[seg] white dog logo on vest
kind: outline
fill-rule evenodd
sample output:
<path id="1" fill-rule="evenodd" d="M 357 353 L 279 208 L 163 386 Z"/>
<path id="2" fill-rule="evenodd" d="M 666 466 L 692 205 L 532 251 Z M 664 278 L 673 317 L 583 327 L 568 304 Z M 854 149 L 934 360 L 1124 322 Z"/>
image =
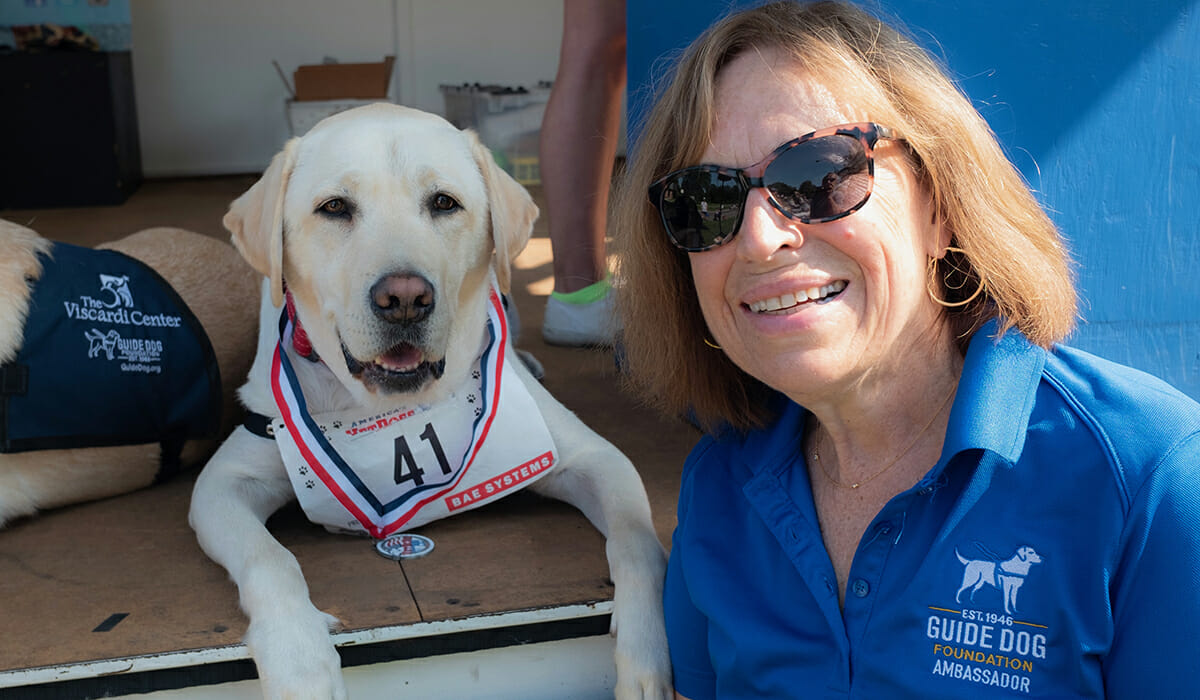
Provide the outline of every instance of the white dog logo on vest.
<path id="1" fill-rule="evenodd" d="M 134 306 L 133 300 L 129 285 L 129 278 L 127 275 L 119 276 L 100 274 L 101 290 L 109 293 L 113 295 L 113 302 L 102 304 L 107 308 L 111 308 L 119 306 L 130 308 Z"/>
<path id="2" fill-rule="evenodd" d="M 973 603 L 975 593 L 987 583 L 1002 592 L 1005 613 L 1011 615 L 1017 611 L 1016 601 L 1018 592 L 1033 565 L 1043 561 L 1040 555 L 1030 546 L 1020 546 L 1011 558 L 1004 559 L 987 550 L 983 545 L 976 543 L 976 547 L 988 557 L 984 559 L 966 559 L 955 549 L 956 558 L 965 566 L 962 583 L 956 594 L 956 602 L 961 603 L 961 596 L 969 587 L 971 591 L 970 599 Z"/>
<path id="3" fill-rule="evenodd" d="M 97 358 L 100 352 L 104 352 L 108 360 L 114 360 L 114 351 L 120 338 L 116 331 L 110 330 L 107 334 L 103 333 L 97 329 L 94 328 L 84 334 L 85 338 L 89 341 L 88 358 Z"/>

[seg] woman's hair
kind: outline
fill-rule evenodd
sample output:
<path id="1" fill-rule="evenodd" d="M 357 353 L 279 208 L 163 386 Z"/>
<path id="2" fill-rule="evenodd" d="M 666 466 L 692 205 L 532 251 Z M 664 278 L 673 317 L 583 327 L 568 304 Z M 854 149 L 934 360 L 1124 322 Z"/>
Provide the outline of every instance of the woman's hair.
<path id="1" fill-rule="evenodd" d="M 1000 333 L 1016 326 L 1031 342 L 1046 347 L 1063 339 L 1074 327 L 1076 300 L 1069 260 L 1057 231 L 999 145 L 992 131 L 936 60 L 905 35 L 851 4 L 829 1 L 812 3 L 778 2 L 731 15 L 707 30 L 684 54 L 648 116 L 614 200 L 611 219 L 622 287 L 618 299 L 624 322 L 624 354 L 629 378 L 653 404 L 674 415 L 689 414 L 708 430 L 723 424 L 742 429 L 764 424 L 770 417 L 770 390 L 705 343 L 708 332 L 697 301 L 688 258 L 669 243 L 656 210 L 647 198 L 648 185 L 671 171 L 698 163 L 713 131 L 715 86 L 722 67 L 745 51 L 773 49 L 795 60 L 801 69 L 840 94 L 851 94 L 872 120 L 897 130 L 906 145 L 915 174 L 931 198 L 936 214 L 951 236 L 951 249 L 939 263 L 931 291 L 948 303 L 971 301 L 943 310 L 964 351 L 971 333 L 990 318 L 998 318 Z"/>

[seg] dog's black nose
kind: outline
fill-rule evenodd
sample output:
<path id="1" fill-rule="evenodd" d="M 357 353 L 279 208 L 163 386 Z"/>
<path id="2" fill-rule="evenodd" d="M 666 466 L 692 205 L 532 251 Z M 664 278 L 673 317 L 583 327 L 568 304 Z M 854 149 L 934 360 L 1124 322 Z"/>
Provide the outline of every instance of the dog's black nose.
<path id="1" fill-rule="evenodd" d="M 435 294 L 431 284 L 425 278 L 414 274 L 404 273 L 388 275 L 382 278 L 373 285 L 370 291 L 374 311 L 377 316 L 390 323 L 411 324 L 424 320 L 434 309 Z"/>

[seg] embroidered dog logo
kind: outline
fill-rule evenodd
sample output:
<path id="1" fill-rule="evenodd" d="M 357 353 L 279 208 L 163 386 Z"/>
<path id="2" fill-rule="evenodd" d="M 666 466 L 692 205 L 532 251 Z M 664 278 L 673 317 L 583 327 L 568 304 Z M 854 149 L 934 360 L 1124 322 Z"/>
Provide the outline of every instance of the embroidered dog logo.
<path id="1" fill-rule="evenodd" d="M 85 332 L 84 336 L 89 342 L 88 358 L 96 358 L 102 350 L 109 361 L 114 359 L 114 352 L 121 337 L 115 331 L 111 330 L 106 334 L 94 328 L 89 331 Z"/>
<path id="2" fill-rule="evenodd" d="M 1021 546 L 1011 558 L 1003 560 L 976 542 L 976 546 L 987 559 L 966 559 L 955 549 L 956 558 L 965 566 L 962 583 L 956 594 L 956 602 L 961 603 L 961 594 L 970 588 L 972 602 L 976 592 L 985 585 L 990 585 L 1002 593 L 1005 613 L 1011 615 L 1017 611 L 1017 595 L 1032 565 L 1043 561 L 1040 555 L 1030 546 Z"/>
<path id="3" fill-rule="evenodd" d="M 117 276 L 100 274 L 101 290 L 109 293 L 113 295 L 113 299 L 111 303 L 105 303 L 104 306 L 109 309 L 118 306 L 129 308 L 134 306 L 132 295 L 129 286 L 129 276 Z"/>

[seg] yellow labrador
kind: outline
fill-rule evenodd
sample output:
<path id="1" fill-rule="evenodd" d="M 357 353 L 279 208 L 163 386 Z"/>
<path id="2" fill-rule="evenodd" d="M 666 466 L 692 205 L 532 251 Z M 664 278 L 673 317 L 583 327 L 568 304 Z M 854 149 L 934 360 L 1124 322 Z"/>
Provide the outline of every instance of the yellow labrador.
<path id="1" fill-rule="evenodd" d="M 231 427 L 237 412 L 235 390 L 249 368 L 256 335 L 256 317 L 243 300 L 257 288 L 258 276 L 227 242 L 175 228 L 150 228 L 92 250 L 56 244 L 26 227 L 0 220 L 0 526 L 42 510 L 119 494 L 147 486 L 169 471 L 201 464 Z M 155 276 L 166 282 L 191 313 L 159 299 L 152 291 L 161 288 Z M 195 390 L 189 401 L 179 399 L 180 386 Z M 213 354 L 206 359 L 198 348 L 209 342 Z M 215 358 L 220 380 L 208 373 Z M 204 332 L 189 329 L 193 316 Z"/>
<path id="2" fill-rule="evenodd" d="M 615 591 L 614 624 L 619 698 L 670 698 L 670 673 L 660 599 L 666 559 L 652 526 L 645 490 L 631 462 L 549 395 L 515 356 L 497 293 L 507 291 L 510 262 L 526 246 L 538 211 L 527 192 L 497 166 L 473 133 L 458 130 L 436 115 L 380 103 L 335 115 L 286 145 L 256 184 L 233 203 L 224 220 L 237 248 L 264 277 L 258 352 L 240 398 L 261 425 L 237 428 L 202 471 L 194 489 L 190 519 L 204 551 L 231 573 L 250 621 L 246 638 L 267 697 L 341 698 L 346 695 L 329 630 L 337 620 L 313 607 L 297 561 L 263 526 L 268 515 L 297 497 L 310 518 L 334 530 L 360 531 L 380 538 L 526 487 L 575 505 L 604 533 Z"/>

